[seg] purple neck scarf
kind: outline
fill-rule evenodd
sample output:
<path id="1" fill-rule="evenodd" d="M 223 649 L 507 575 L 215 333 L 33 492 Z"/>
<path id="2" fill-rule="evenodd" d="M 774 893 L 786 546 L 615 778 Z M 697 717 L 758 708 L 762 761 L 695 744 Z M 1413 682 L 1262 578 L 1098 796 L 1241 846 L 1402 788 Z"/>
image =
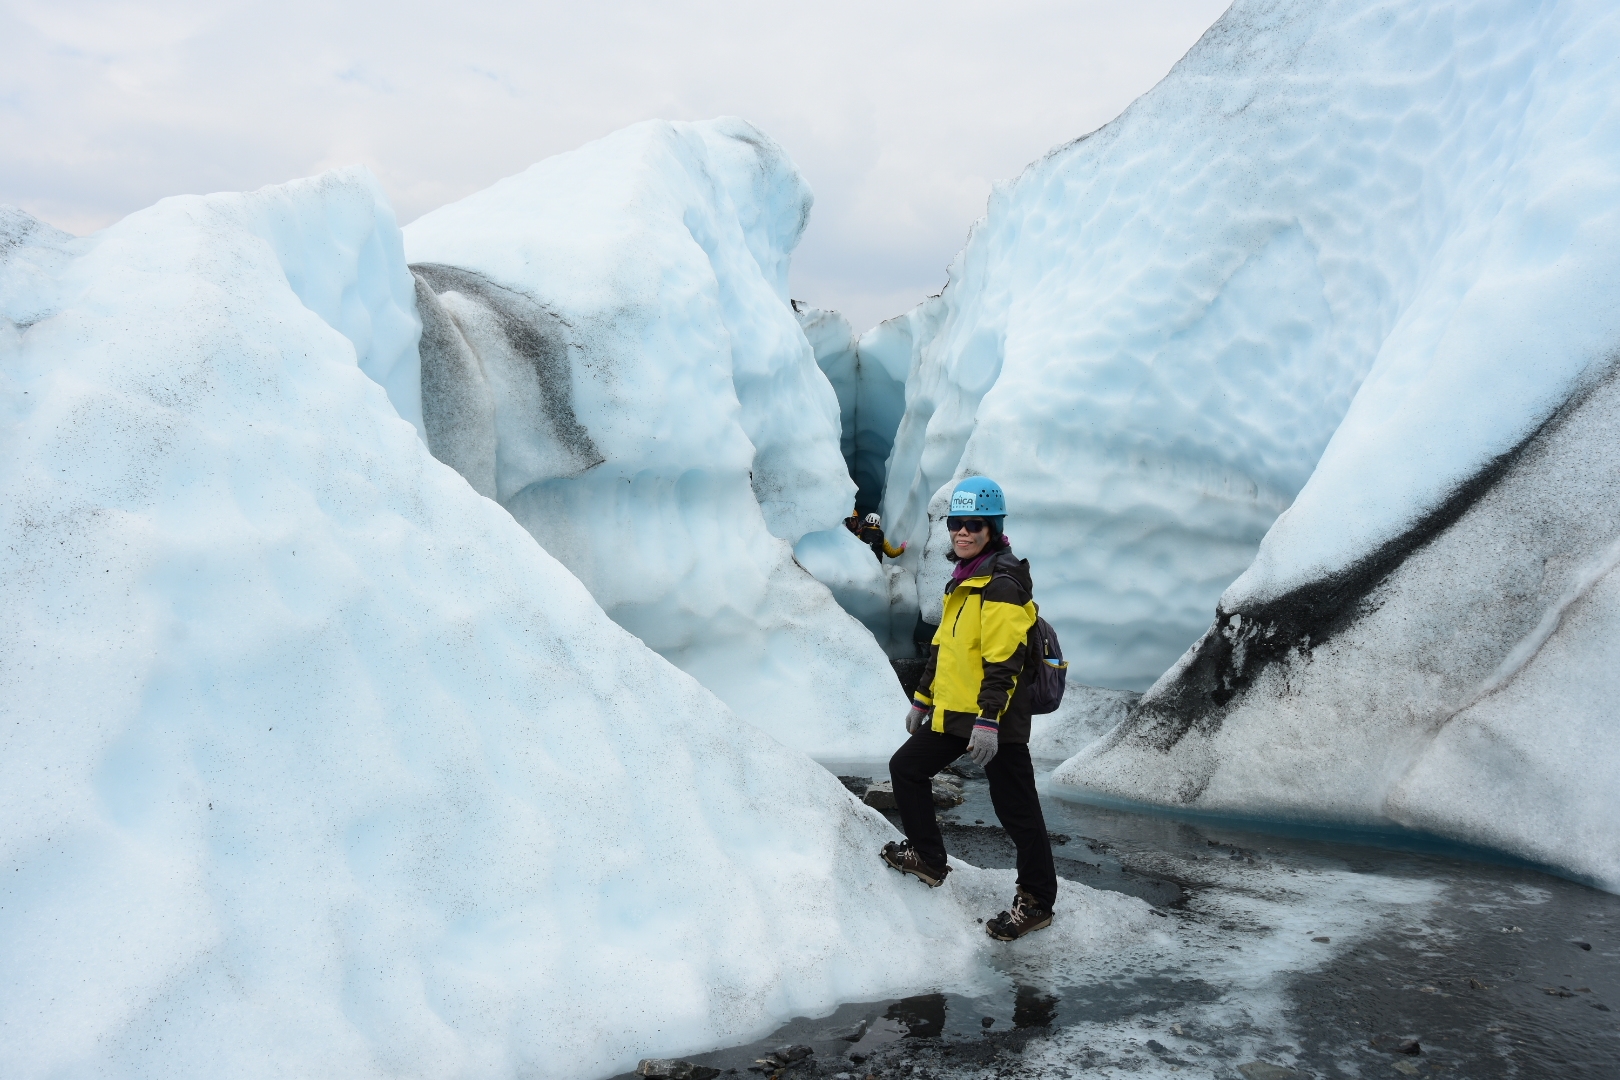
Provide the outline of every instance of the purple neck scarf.
<path id="1" fill-rule="evenodd" d="M 950 591 L 960 582 L 975 575 L 995 554 L 1010 547 L 1010 542 L 1004 533 L 998 543 L 987 545 L 984 551 L 970 560 L 957 562 L 949 579 L 946 584 L 946 592 Z"/>

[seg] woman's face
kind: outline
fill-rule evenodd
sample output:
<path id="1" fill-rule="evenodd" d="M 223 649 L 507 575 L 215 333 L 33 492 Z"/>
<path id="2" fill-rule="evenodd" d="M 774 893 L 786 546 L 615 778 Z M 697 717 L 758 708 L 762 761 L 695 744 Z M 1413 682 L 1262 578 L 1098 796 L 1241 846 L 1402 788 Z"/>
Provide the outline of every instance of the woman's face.
<path id="1" fill-rule="evenodd" d="M 953 547 L 958 559 L 965 560 L 973 558 L 982 552 L 986 546 L 990 535 L 986 522 L 981 518 L 965 518 L 958 520 L 961 527 L 951 533 Z M 969 526 L 975 527 L 978 531 L 969 531 Z"/>

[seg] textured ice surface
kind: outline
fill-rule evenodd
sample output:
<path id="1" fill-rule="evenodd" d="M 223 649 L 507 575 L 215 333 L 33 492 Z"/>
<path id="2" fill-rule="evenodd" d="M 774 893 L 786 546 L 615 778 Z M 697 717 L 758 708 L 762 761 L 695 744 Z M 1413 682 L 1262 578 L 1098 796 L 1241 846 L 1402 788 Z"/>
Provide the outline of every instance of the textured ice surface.
<path id="1" fill-rule="evenodd" d="M 1060 878 L 1054 920 L 1048 929 L 1014 942 L 994 945 L 994 963 L 999 970 L 1050 985 L 1058 983 L 1077 965 L 1090 966 L 1144 939 L 1165 943 L 1158 920 L 1151 918 L 1147 902 L 1121 893 L 1097 890 Z M 1016 870 L 978 868 L 950 857 L 951 874 L 942 888 L 950 888 L 965 911 L 995 912 L 1006 910 L 1016 890 Z"/>
<path id="2" fill-rule="evenodd" d="M 1620 547 L 1620 456 L 1613 439 L 1620 426 L 1620 378 L 1612 377 L 1577 399 L 1448 524 L 1381 574 L 1333 581 L 1281 604 L 1231 610 L 1144 698 L 1127 723 L 1059 768 L 1057 780 L 1118 796 L 1217 811 L 1375 823 L 1391 819 L 1545 863 L 1620 891 L 1620 751 L 1615 750 L 1613 700 L 1620 663 Z"/>
<path id="3" fill-rule="evenodd" d="M 1220 593 L 1250 565 L 1263 534 L 1298 495 L 1240 587 L 1258 596 L 1392 536 L 1491 455 L 1510 447 L 1564 398 L 1576 378 L 1609 349 L 1620 310 L 1610 300 L 1617 269 L 1612 4 L 1237 3 L 1158 86 L 1105 128 L 1053 152 L 994 193 L 940 297 L 919 307 L 907 407 L 890 465 L 885 518 L 919 549 L 930 499 L 956 477 L 982 471 L 1007 487 L 1012 530 L 1081 681 L 1141 690 L 1199 636 Z M 1343 428 L 1339 426 L 1364 378 L 1371 378 Z M 1467 419 L 1435 423 L 1470 401 Z"/>
<path id="4" fill-rule="evenodd" d="M 854 473 L 856 407 L 858 392 L 858 375 L 855 338 L 848 320 L 838 312 L 811 307 L 799 301 L 792 301 L 794 311 L 811 347 L 817 364 L 834 389 L 839 406 L 840 449 L 852 478 Z"/>
<path id="5" fill-rule="evenodd" d="M 805 534 L 794 548 L 794 557 L 801 566 L 828 588 L 839 605 L 869 630 L 879 642 L 886 642 L 890 635 L 890 603 L 885 569 L 874 556 L 870 548 L 841 524 L 832 529 Z"/>
<path id="6" fill-rule="evenodd" d="M 890 451 L 905 405 L 905 390 L 912 357 L 912 316 L 904 315 L 873 328 L 856 340 L 847 320 L 837 312 L 808 307 L 795 301 L 798 318 L 815 352 L 817 363 L 834 387 L 840 404 L 841 444 L 849 472 L 857 486 L 857 505 L 863 514 L 879 509 Z"/>
<path id="7" fill-rule="evenodd" d="M 1178 1080 L 1184 1076 L 1250 1077 L 1242 1066 L 1258 1059 L 1282 1062 L 1301 1070 L 1293 1075 L 1323 1075 L 1298 1060 L 1308 1019 L 1294 984 L 1308 974 L 1342 963 L 1343 954 L 1370 949 L 1401 951 L 1413 947 L 1389 931 L 1399 925 L 1415 938 L 1427 912 L 1451 899 L 1442 883 L 1415 875 L 1357 872 L 1330 858 L 1275 860 L 1268 853 L 1228 862 L 1229 845 L 1207 848 L 1204 863 L 1158 855 L 1156 870 L 1200 883 L 1166 920 L 1154 920 L 1163 931 L 1144 933 L 1117 950 L 1070 964 L 1055 956 L 1048 966 L 1069 976 L 1062 996 L 1084 1000 L 1072 1023 L 1026 1045 L 1019 1073 L 1031 1076 L 1127 1075 L 1155 1080 Z M 1388 1057 L 1377 1068 L 1388 1071 Z"/>
<path id="8" fill-rule="evenodd" d="M 1612 545 L 1568 579 L 1566 593 L 1548 606 L 1540 623 L 1502 662 L 1512 678 L 1492 677 L 1501 686 L 1447 719 L 1389 793 L 1385 808 L 1395 820 L 1565 869 L 1620 893 L 1620 779 L 1620 741 L 1615 738 L 1615 702 L 1620 700 L 1620 577 L 1613 572 L 1620 559 L 1620 545 Z"/>
<path id="9" fill-rule="evenodd" d="M 857 405 L 855 419 L 854 453 L 851 471 L 864 501 L 877 508 L 886 480 L 886 472 L 894 439 L 905 405 L 905 389 L 911 366 L 913 319 L 909 314 L 882 323 L 861 335 L 857 343 Z M 892 540 L 898 547 L 899 537 Z"/>
<path id="10" fill-rule="evenodd" d="M 857 485 L 855 508 L 860 517 L 879 508 L 888 457 L 903 408 L 909 350 L 908 317 L 891 320 L 868 332 L 857 342 L 846 319 L 838 313 L 809 307 L 795 300 L 795 310 L 820 367 L 836 391 L 840 408 L 841 448 L 849 473 Z M 843 538 L 821 533 L 805 535 L 794 548 L 799 562 L 831 589 L 838 602 L 865 625 L 890 655 L 908 657 L 916 653 L 913 637 L 917 612 L 913 571 L 885 558 L 881 567 L 860 564 Z"/>
<path id="11" fill-rule="evenodd" d="M 840 524 L 832 528 L 804 534 L 793 547 L 795 560 L 828 588 L 839 605 L 863 624 L 881 645 L 888 645 L 890 637 L 890 603 L 886 569 L 878 564 L 870 549 Z M 854 470 L 858 375 L 855 338 L 847 320 L 837 312 L 814 308 L 794 300 L 793 309 L 812 349 L 817 365 L 833 387 L 839 404 L 840 449 L 851 476 Z M 852 508 L 860 509 L 858 495 Z"/>
<path id="12" fill-rule="evenodd" d="M 16 207 L 0 204 L 0 296 L 4 302 L 4 309 L 0 311 L 0 334 L 6 342 L 12 341 L 15 334 L 48 314 L 55 295 L 53 279 L 72 259 L 74 250 L 83 246 L 73 236 L 36 219 Z"/>
<path id="13" fill-rule="evenodd" d="M 12 210 L 0 259 L 0 566 L 8 612 L 0 632 L 0 956 L 0 1075 L 199 1077 L 263 1075 L 570 1077 L 613 1074 L 638 1060 L 753 1036 L 794 1015 L 973 977 L 987 941 L 976 922 L 1007 875 L 963 873 L 962 884 L 928 891 L 882 867 L 874 851 L 895 832 L 824 770 L 737 719 L 717 698 L 608 619 L 577 580 L 498 507 L 437 461 L 371 378 L 415 331 L 411 282 L 391 215 L 369 175 L 356 169 L 244 195 L 172 198 L 84 241 L 36 229 L 19 244 Z M 1106 946 L 1141 922 L 1145 908 L 1078 888 L 1066 893 L 1083 934 Z"/>
<path id="14" fill-rule="evenodd" d="M 1037 759 L 1058 760 L 1067 759 L 1107 733 L 1122 721 L 1141 695 L 1134 692 L 1103 689 L 1068 681 L 1060 707 L 1050 714 L 1033 717 L 1029 746 L 1030 754 Z"/>
<path id="15" fill-rule="evenodd" d="M 836 528 L 852 504 L 853 488 L 840 449 L 839 404 L 785 295 L 788 259 L 806 223 L 811 193 L 781 149 L 742 120 L 693 123 L 647 122 L 548 161 L 420 219 L 403 231 L 424 294 L 423 385 L 431 392 L 425 417 L 433 451 L 498 501 L 585 584 L 611 617 L 714 691 L 740 714 L 788 745 L 820 754 L 877 754 L 893 748 L 892 732 L 875 718 L 904 714 L 905 701 L 880 646 L 793 558 L 792 545 L 806 534 Z M 661 724 L 659 702 L 648 699 L 629 722 Z"/>
<path id="16" fill-rule="evenodd" d="M 1393 142 L 1363 164 L 1404 163 L 1406 180 L 1364 213 L 1363 247 L 1379 253 L 1388 326 L 1371 371 L 1296 504 L 1273 525 L 1252 567 L 1221 598 L 1215 624 L 1148 693 L 1123 726 L 1061 767 L 1057 779 L 1115 795 L 1217 811 L 1352 822 L 1396 820 L 1542 862 L 1620 890 L 1620 757 L 1616 757 L 1612 673 L 1620 667 L 1620 599 L 1613 577 L 1620 526 L 1620 378 L 1620 310 L 1608 299 L 1620 272 L 1620 15 L 1609 5 L 1566 3 L 1538 7 L 1327 5 L 1282 16 L 1256 6 L 1236 6 L 1177 73 L 1270 32 L 1284 53 L 1233 53 L 1221 79 L 1209 72 L 1202 88 L 1216 100 L 1245 91 L 1245 116 L 1289 116 L 1328 74 L 1322 65 L 1355 55 L 1311 141 L 1330 159 L 1355 132 L 1386 131 Z M 1336 200 L 1359 191 L 1366 169 L 1328 188 Z M 1329 122 L 1336 111 L 1362 118 L 1360 128 L 1342 131 Z M 1266 56 L 1289 57 L 1268 74 Z"/>
<path id="17" fill-rule="evenodd" d="M 817 363 L 834 387 L 840 406 L 841 448 L 850 474 L 857 483 L 855 509 L 860 517 L 879 508 L 886 462 L 904 402 L 906 347 L 896 348 L 893 326 L 907 321 L 903 316 L 870 331 L 857 343 L 846 319 L 838 313 L 809 307 L 795 301 L 795 311 L 815 354 Z M 913 638 L 917 610 L 913 572 L 886 558 L 880 567 L 864 545 L 857 546 L 866 559 L 855 557 L 856 546 L 830 532 L 806 534 L 794 548 L 797 561 L 831 589 L 839 604 L 862 622 L 891 656 L 912 656 L 916 650 Z M 897 374 L 889 368 L 896 359 L 902 364 Z"/>

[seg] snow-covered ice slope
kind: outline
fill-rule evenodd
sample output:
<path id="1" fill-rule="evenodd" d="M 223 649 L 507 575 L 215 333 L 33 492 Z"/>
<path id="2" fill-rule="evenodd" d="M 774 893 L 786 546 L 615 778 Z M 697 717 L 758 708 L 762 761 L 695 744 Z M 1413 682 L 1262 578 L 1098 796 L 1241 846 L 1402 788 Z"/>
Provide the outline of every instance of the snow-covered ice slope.
<path id="1" fill-rule="evenodd" d="M 1285 587 L 1403 528 L 1415 512 L 1557 404 L 1603 341 L 1613 306 L 1608 198 L 1615 146 L 1607 125 L 1609 9 L 1604 3 L 1237 2 L 1157 87 L 1103 129 L 1055 151 L 994 193 L 939 299 L 924 303 L 906 409 L 890 466 L 885 518 L 922 558 L 928 503 L 956 477 L 982 471 L 1008 488 L 1014 544 L 1031 560 L 1039 597 L 1074 660 L 1075 677 L 1098 685 L 1143 689 L 1200 634 L 1220 593 L 1248 567 L 1274 518 L 1300 496 L 1275 536 L 1301 540 L 1267 544 L 1246 581 L 1253 594 Z M 1429 424 L 1425 438 L 1352 446 L 1340 438 L 1322 461 L 1323 475 L 1377 468 L 1385 479 L 1346 505 L 1302 488 L 1368 374 L 1368 430 Z M 1448 427 L 1394 415 L 1420 373 L 1430 390 L 1408 400 L 1433 407 L 1468 377 L 1461 361 L 1475 356 L 1503 381 L 1478 419 Z M 1519 329 L 1530 314 L 1556 311 L 1574 316 L 1540 323 L 1532 338 Z"/>
<path id="2" fill-rule="evenodd" d="M 606 617 L 578 581 L 498 507 L 433 458 L 366 370 L 387 372 L 416 332 L 402 243 L 374 181 L 357 169 L 243 195 L 174 198 L 78 241 L 0 210 L 0 561 L 7 611 L 0 633 L 0 1076 L 586 1077 L 626 1070 L 638 1059 L 756 1035 L 789 1016 L 962 979 L 984 942 L 985 893 L 1011 890 L 1009 872 L 968 874 L 965 888 L 923 889 L 880 866 L 874 851 L 894 831 L 811 760 L 781 747 Z M 1074 891 L 1071 914 L 1103 948 L 1147 914 L 1135 900 Z"/>
<path id="3" fill-rule="evenodd" d="M 646 122 L 552 159 L 414 222 L 405 231 L 406 249 L 421 283 L 425 417 L 433 451 L 500 503 L 583 582 L 612 617 L 718 694 L 738 713 L 792 747 L 833 756 L 886 754 L 906 703 L 880 646 L 793 559 L 792 546 L 805 534 L 839 526 L 854 493 L 840 449 L 839 406 L 786 297 L 787 267 L 809 212 L 810 192 L 784 153 L 751 125 L 725 118 L 697 124 Z M 661 723 L 659 702 L 647 700 L 634 722 Z"/>
<path id="4" fill-rule="evenodd" d="M 1531 858 L 1620 890 L 1620 767 L 1612 702 L 1620 656 L 1620 598 L 1613 573 L 1620 530 L 1620 304 L 1620 10 L 1603 3 L 1397 5 L 1348 2 L 1286 9 L 1239 3 L 1171 77 L 1196 81 L 1211 103 L 1243 104 L 1242 117 L 1296 119 L 1312 137 L 1251 142 L 1286 187 L 1315 160 L 1342 163 L 1322 180 L 1319 201 L 1355 223 L 1384 315 L 1374 363 L 1307 485 L 1267 535 L 1252 566 L 1221 596 L 1214 625 L 1148 693 L 1126 723 L 1057 771 L 1057 779 L 1112 794 L 1210 810 L 1358 822 L 1395 820 Z"/>

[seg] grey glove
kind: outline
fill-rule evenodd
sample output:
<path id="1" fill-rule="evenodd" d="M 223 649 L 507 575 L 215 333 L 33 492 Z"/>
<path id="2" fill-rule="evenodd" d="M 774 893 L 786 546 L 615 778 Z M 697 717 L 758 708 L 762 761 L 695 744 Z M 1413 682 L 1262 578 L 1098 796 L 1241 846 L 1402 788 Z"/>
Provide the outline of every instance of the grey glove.
<path id="1" fill-rule="evenodd" d="M 914 735 L 921 731 L 928 722 L 929 712 L 914 705 L 909 711 L 905 720 L 906 729 L 909 734 Z"/>
<path id="2" fill-rule="evenodd" d="M 968 753 L 974 762 L 981 768 L 987 766 L 999 750 L 999 734 L 996 726 L 984 726 L 982 722 L 976 724 L 971 734 L 968 745 Z"/>

